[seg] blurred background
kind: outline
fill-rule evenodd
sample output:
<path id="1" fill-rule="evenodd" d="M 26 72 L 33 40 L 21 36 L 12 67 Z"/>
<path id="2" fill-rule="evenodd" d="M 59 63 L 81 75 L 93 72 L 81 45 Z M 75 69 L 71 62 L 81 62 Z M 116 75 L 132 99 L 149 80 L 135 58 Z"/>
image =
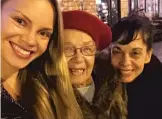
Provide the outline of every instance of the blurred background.
<path id="1" fill-rule="evenodd" d="M 151 20 L 153 27 L 154 44 L 153 46 L 154 50 L 154 54 L 158 56 L 161 61 L 162 61 L 162 0 L 59 0 L 59 1 L 61 8 L 62 11 L 77 10 L 83 10 L 88 12 L 94 15 L 103 21 L 103 22 L 111 27 L 121 18 L 126 16 L 131 12 L 137 12 L 137 11 L 141 14 L 145 15 Z"/>

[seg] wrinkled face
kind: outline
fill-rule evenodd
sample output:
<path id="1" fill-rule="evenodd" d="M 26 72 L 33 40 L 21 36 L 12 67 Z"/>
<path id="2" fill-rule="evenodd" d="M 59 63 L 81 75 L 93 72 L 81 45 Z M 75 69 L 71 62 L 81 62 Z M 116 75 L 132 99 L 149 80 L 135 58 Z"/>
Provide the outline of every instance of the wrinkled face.
<path id="1" fill-rule="evenodd" d="M 54 13 L 53 8 L 49 2 L 50 1 L 44 0 L 9 0 L 3 5 L 2 10 L 2 27 L 1 31 L 2 37 L 1 36 L 2 52 L 2 62 L 13 68 L 19 69 L 23 68 L 28 65 L 31 61 L 35 59 L 44 53 L 46 49 L 51 35 L 53 31 Z"/>
<path id="2" fill-rule="evenodd" d="M 117 70 L 120 76 L 122 82 L 128 83 L 133 81 L 134 80 L 142 73 L 144 66 L 146 63 L 150 62 L 151 57 L 152 53 L 152 49 L 149 51 L 147 51 L 147 47 L 144 43 L 140 34 L 139 32 L 135 40 L 126 45 L 114 44 L 114 45 L 111 50 L 111 54 L 112 64 Z"/>
<path id="3" fill-rule="evenodd" d="M 70 77 L 73 85 L 77 87 L 82 87 L 86 85 L 89 80 L 91 80 L 91 75 L 93 68 L 94 64 L 95 56 L 96 49 L 95 44 L 92 38 L 87 34 L 81 31 L 69 29 L 65 29 L 67 30 L 64 30 L 64 36 L 65 40 L 64 52 L 66 56 L 67 61 L 70 74 Z"/>

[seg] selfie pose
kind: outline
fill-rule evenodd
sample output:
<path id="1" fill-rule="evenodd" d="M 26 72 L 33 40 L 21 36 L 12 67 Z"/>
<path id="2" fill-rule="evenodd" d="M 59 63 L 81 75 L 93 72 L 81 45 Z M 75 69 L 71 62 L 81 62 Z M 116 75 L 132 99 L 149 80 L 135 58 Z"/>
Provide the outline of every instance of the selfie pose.
<path id="1" fill-rule="evenodd" d="M 81 119 L 82 117 L 81 112 L 78 105 L 73 92 L 70 80 L 69 79 L 67 66 L 63 52 L 63 38 L 62 31 L 63 33 L 62 17 L 56 0 L 1 0 L 1 16 L 2 14 L 1 23 L 1 58 L 2 62 L 1 73 L 1 118 L 10 119 L 17 119 L 15 118 L 24 119 Z"/>

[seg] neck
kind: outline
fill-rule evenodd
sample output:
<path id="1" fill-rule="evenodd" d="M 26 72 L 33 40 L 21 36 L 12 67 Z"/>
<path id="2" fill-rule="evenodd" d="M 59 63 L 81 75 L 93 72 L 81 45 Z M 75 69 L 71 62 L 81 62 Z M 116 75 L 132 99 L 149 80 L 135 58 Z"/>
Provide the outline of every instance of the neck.
<path id="1" fill-rule="evenodd" d="M 6 80 L 19 72 L 19 69 L 13 67 L 3 60 L 3 59 L 2 57 L 1 64 L 2 64 L 1 67 L 1 72 L 2 70 L 1 75 L 1 81 L 2 83 L 6 81 Z"/>
<path id="2" fill-rule="evenodd" d="M 93 81 L 92 77 L 91 77 L 88 79 L 83 83 L 78 85 L 74 85 L 75 88 L 81 88 L 91 85 Z"/>
<path id="3" fill-rule="evenodd" d="M 15 68 L 14 68 L 5 62 L 4 61 L 2 58 L 2 68 L 1 66 L 2 72 L 1 77 L 1 81 L 4 87 L 12 97 L 16 100 L 16 97 L 19 96 L 20 92 L 20 81 L 18 80 L 17 79 L 18 74 L 19 70 Z"/>
<path id="4" fill-rule="evenodd" d="M 77 88 L 77 89 L 84 98 L 90 103 L 92 103 L 93 97 L 94 97 L 95 89 L 95 85 L 93 81 L 91 81 L 93 82 L 89 85 L 85 87 Z"/>

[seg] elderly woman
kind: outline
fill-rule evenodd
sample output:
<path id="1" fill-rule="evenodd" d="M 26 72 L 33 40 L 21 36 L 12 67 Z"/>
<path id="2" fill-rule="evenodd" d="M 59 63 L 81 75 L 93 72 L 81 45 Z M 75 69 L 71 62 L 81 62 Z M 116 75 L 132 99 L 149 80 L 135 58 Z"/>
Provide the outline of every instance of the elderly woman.
<path id="1" fill-rule="evenodd" d="M 82 11 L 69 11 L 67 12 L 63 12 L 64 28 L 64 51 L 67 61 L 70 74 L 71 81 L 73 85 L 79 105 L 81 106 L 83 114 L 85 119 L 95 119 L 100 112 L 100 108 L 96 108 L 95 104 L 99 100 L 95 100 L 98 91 L 101 87 L 100 83 L 101 84 L 103 83 L 103 79 L 102 78 L 97 76 L 95 72 L 94 63 L 98 63 L 95 60 L 95 54 L 99 51 L 100 51 L 110 44 L 111 40 L 111 32 L 110 28 L 96 17 L 86 12 Z M 121 106 L 119 102 L 116 107 Z M 105 118 L 109 118 L 108 114 Z M 120 116 L 120 113 L 116 114 Z M 106 98 L 109 100 L 109 97 Z"/>

